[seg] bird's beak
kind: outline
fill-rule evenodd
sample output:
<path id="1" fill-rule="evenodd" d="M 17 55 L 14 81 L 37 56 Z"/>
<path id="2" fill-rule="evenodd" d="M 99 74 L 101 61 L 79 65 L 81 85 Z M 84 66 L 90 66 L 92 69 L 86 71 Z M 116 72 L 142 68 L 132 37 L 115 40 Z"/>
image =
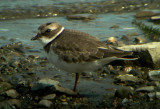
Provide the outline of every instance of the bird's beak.
<path id="1" fill-rule="evenodd" d="M 31 38 L 31 40 L 36 40 L 40 38 L 40 35 L 38 33 L 37 35 Z"/>

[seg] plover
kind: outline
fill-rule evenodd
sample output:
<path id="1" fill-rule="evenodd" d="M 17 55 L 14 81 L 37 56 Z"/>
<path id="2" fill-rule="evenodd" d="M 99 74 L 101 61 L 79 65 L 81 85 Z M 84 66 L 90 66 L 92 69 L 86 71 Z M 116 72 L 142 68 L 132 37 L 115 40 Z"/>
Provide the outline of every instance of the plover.
<path id="1" fill-rule="evenodd" d="M 56 22 L 55 22 L 43 24 L 38 28 L 38 32 L 36 36 L 31 38 L 31 40 L 38 40 L 42 43 L 48 59 L 50 61 L 57 67 L 68 72 L 72 72 L 76 73 L 76 77 L 74 86 L 73 91 L 76 91 L 77 83 L 78 83 L 79 73 L 93 71 L 102 67 L 106 64 L 110 63 L 111 61 L 118 60 L 126 60 L 126 58 L 122 58 L 127 55 L 132 55 L 132 51 L 123 51 L 107 45 L 96 38 L 86 33 L 75 30 L 67 29 L 66 30 L 63 26 Z"/>

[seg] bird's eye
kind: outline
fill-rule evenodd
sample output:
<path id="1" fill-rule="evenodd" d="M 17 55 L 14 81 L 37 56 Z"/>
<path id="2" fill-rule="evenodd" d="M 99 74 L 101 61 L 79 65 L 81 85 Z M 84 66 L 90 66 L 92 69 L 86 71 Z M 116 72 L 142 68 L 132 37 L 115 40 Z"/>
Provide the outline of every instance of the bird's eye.
<path id="1" fill-rule="evenodd" d="M 50 29 L 48 29 L 44 32 L 51 32 L 53 30 Z"/>

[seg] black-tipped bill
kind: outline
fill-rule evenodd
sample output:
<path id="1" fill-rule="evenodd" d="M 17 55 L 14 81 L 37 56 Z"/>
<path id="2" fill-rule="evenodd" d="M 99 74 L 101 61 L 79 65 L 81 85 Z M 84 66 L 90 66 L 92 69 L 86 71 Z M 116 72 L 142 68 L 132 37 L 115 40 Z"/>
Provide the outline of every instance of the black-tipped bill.
<path id="1" fill-rule="evenodd" d="M 31 40 L 36 40 L 41 36 L 37 34 L 37 35 L 31 38 Z"/>

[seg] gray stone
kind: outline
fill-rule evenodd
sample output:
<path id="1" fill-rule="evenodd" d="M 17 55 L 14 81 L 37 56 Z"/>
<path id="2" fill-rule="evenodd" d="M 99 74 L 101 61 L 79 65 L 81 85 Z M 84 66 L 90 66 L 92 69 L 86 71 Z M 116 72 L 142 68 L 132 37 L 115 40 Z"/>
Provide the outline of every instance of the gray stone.
<path id="1" fill-rule="evenodd" d="M 153 71 L 149 71 L 148 75 L 151 80 L 155 80 L 160 81 L 160 70 L 151 70 Z"/>
<path id="2" fill-rule="evenodd" d="M 72 15 L 68 15 L 67 18 L 69 20 L 91 20 L 95 19 L 95 15 L 91 14 L 76 14 Z"/>
<path id="3" fill-rule="evenodd" d="M 15 108 L 11 105 L 10 105 L 8 101 L 4 101 L 0 102 L 0 109 L 13 109 Z"/>
<path id="4" fill-rule="evenodd" d="M 138 37 L 135 38 L 134 42 L 137 44 L 141 44 L 146 42 L 146 40 L 138 36 Z"/>
<path id="5" fill-rule="evenodd" d="M 19 96 L 18 92 L 16 91 L 17 90 L 11 89 L 9 90 L 4 93 L 8 94 L 6 95 L 12 98 L 15 98 Z"/>
<path id="6" fill-rule="evenodd" d="M 156 92 L 155 95 L 156 93 L 156 98 L 160 99 L 160 92 Z"/>
<path id="7" fill-rule="evenodd" d="M 47 95 L 41 98 L 44 99 L 49 100 L 53 100 L 56 96 L 56 94 L 51 94 Z"/>
<path id="8" fill-rule="evenodd" d="M 72 95 L 76 95 L 77 93 L 67 88 L 64 88 L 59 85 L 59 82 L 48 78 L 44 78 L 42 79 L 41 79 L 35 83 L 34 83 L 32 88 L 31 89 L 31 90 L 36 91 L 41 89 L 45 89 L 47 87 L 52 87 L 52 91 L 56 91 L 67 94 Z"/>
<path id="9" fill-rule="evenodd" d="M 156 16 L 153 16 L 149 19 L 152 21 L 160 21 L 160 15 Z"/>
<path id="10" fill-rule="evenodd" d="M 44 78 L 42 79 L 41 79 L 34 83 L 32 88 L 31 89 L 31 90 L 36 91 L 36 90 L 45 89 L 47 87 L 53 86 L 56 87 L 58 86 L 59 82 L 48 78 Z"/>
<path id="11" fill-rule="evenodd" d="M 42 100 L 37 104 L 40 106 L 49 108 L 49 106 L 50 108 L 53 103 L 51 101 L 47 100 Z"/>
<path id="12" fill-rule="evenodd" d="M 148 97 L 151 98 L 155 98 L 156 97 L 156 93 L 154 92 L 150 92 L 152 93 L 148 93 Z"/>
<path id="13" fill-rule="evenodd" d="M 56 89 L 58 91 L 62 93 L 63 93 L 71 95 L 77 95 L 77 92 L 75 92 L 72 90 L 67 88 L 61 87 L 58 86 Z"/>
<path id="14" fill-rule="evenodd" d="M 149 77 L 160 75 L 160 70 L 153 70 L 148 73 Z"/>
<path id="15" fill-rule="evenodd" d="M 151 98 L 156 98 L 160 99 L 160 92 L 150 92 L 152 93 L 148 93 L 148 96 Z"/>
<path id="16" fill-rule="evenodd" d="M 133 74 L 127 74 L 123 75 L 120 75 L 116 77 L 117 80 L 123 82 L 132 82 L 136 83 L 141 81 L 141 79 L 137 77 L 132 75 Z"/>
<path id="17" fill-rule="evenodd" d="M 136 89 L 137 92 L 149 92 L 154 91 L 155 87 L 154 89 L 154 86 L 144 86 L 146 87 L 141 87 Z"/>
<path id="18" fill-rule="evenodd" d="M 63 105 L 68 105 L 68 102 L 62 102 Z"/>
<path id="19" fill-rule="evenodd" d="M 20 109 L 21 107 L 21 101 L 17 99 L 12 99 L 8 100 L 9 103 L 10 104 L 14 106 L 15 106 Z"/>
<path id="20" fill-rule="evenodd" d="M 11 84 L 10 84 L 6 82 L 1 82 L 0 85 L 0 93 L 2 93 L 12 88 Z"/>
<path id="21" fill-rule="evenodd" d="M 136 55 L 140 56 L 139 57 L 139 64 L 143 65 L 141 66 L 152 67 L 160 67 L 160 49 L 159 51 L 160 47 L 160 42 L 151 42 L 151 43 L 136 45 L 129 45 L 121 47 L 118 47 L 118 49 L 129 51 L 136 51 Z"/>
<path id="22" fill-rule="evenodd" d="M 125 97 L 122 101 L 122 104 L 125 104 L 131 102 L 126 98 Z"/>
<path id="23" fill-rule="evenodd" d="M 158 81 L 152 81 L 148 83 L 148 86 L 153 86 L 160 87 L 160 82 Z"/>
<path id="24" fill-rule="evenodd" d="M 136 13 L 136 18 L 141 18 L 145 19 L 147 16 L 147 18 L 153 16 L 155 16 L 157 14 L 151 11 L 140 11 Z"/>
<path id="25" fill-rule="evenodd" d="M 124 98 L 128 98 L 130 94 L 131 96 L 133 94 L 133 90 L 131 88 L 123 87 L 121 88 L 117 90 L 116 89 L 115 96 L 115 97 Z"/>

